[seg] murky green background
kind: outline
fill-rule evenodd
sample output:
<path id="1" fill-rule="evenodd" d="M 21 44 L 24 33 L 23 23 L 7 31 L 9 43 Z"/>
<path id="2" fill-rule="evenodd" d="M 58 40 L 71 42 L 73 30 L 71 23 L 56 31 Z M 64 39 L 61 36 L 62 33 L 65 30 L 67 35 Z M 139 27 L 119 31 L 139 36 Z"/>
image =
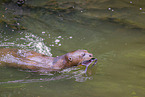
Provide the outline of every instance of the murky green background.
<path id="1" fill-rule="evenodd" d="M 145 1 L 143 0 L 72 0 L 27 0 L 24 5 L 19 7 L 16 2 L 18 0 L 0 0 L 0 48 L 16 48 L 32 50 L 51 56 L 58 56 L 74 50 L 81 49 L 85 49 L 94 54 L 94 56 L 98 58 L 98 62 L 96 66 L 88 70 L 88 76 L 85 75 L 84 72 L 85 67 L 75 67 L 63 70 L 64 71 L 53 73 L 39 74 L 37 73 L 26 71 L 15 68 L 0 67 L 0 97 L 69 97 L 145 97 Z"/>

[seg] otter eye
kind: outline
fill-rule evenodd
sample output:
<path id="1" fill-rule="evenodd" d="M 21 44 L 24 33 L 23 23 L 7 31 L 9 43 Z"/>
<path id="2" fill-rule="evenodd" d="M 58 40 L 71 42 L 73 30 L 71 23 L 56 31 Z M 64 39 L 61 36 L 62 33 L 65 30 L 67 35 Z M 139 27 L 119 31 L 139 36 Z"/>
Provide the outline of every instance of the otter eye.
<path id="1" fill-rule="evenodd" d="M 82 56 L 84 57 L 85 56 L 85 52 Z"/>
<path id="2" fill-rule="evenodd" d="M 89 55 L 89 57 L 92 57 L 92 55 Z"/>

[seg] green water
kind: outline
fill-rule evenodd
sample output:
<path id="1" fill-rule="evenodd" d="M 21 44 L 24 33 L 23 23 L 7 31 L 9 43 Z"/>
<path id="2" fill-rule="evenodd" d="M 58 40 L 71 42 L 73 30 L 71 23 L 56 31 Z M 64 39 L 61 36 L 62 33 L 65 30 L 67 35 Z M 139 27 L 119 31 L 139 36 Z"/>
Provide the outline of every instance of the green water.
<path id="1" fill-rule="evenodd" d="M 0 97 L 69 97 L 145 97 L 145 18 L 145 1 L 143 0 L 77 0 L 79 1 L 71 0 L 60 0 L 56 3 L 62 4 L 66 11 L 59 11 L 54 9 L 50 10 L 46 9 L 43 5 L 45 5 L 48 0 L 27 0 L 25 5 L 31 5 L 31 7 L 21 6 L 23 7 L 18 7 L 15 2 L 18 0 L 12 0 L 13 2 L 6 4 L 1 3 L 0 8 L 1 13 L 0 14 L 0 48 L 20 48 L 32 50 L 51 56 L 57 56 L 62 55 L 68 52 L 79 49 L 85 49 L 92 53 L 98 59 L 98 63 L 91 69 L 88 70 L 87 77 L 84 73 L 85 67 L 75 67 L 63 70 L 59 72 L 53 73 L 39 74 L 14 68 L 0 67 Z M 73 10 L 68 9 L 68 7 L 74 7 Z M 25 30 L 21 29 L 25 26 Z M 39 6 L 42 7 L 35 8 Z"/>

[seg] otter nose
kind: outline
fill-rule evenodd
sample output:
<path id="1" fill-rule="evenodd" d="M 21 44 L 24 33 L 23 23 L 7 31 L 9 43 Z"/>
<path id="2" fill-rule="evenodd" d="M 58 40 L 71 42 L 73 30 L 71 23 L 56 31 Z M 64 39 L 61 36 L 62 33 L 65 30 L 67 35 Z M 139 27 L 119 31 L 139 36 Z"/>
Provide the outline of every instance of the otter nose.
<path id="1" fill-rule="evenodd" d="M 89 57 L 93 57 L 93 54 L 89 54 Z"/>

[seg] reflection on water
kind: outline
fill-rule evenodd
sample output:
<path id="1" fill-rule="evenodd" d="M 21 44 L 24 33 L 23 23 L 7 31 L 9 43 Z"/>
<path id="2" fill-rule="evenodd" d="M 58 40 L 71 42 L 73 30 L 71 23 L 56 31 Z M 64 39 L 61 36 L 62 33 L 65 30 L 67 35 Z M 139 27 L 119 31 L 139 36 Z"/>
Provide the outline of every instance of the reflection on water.
<path id="1" fill-rule="evenodd" d="M 21 7 L 18 7 L 14 2 L 18 0 L 12 0 L 13 2 L 6 4 L 1 4 L 0 23 L 0 48 L 16 48 L 32 50 L 45 54 L 49 56 L 59 56 L 71 51 L 78 49 L 85 49 L 92 53 L 98 60 L 97 65 L 87 71 L 88 76 L 85 75 L 84 71 L 85 67 L 76 67 L 65 69 L 59 72 L 51 73 L 46 72 L 46 73 L 37 74 L 36 72 L 23 71 L 18 69 L 4 67 L 0 67 L 0 91 L 0 96 L 5 97 L 11 96 L 32 97 L 44 97 L 48 96 L 59 97 L 71 96 L 80 97 L 144 97 L 145 85 L 144 87 L 145 73 L 145 59 L 145 18 L 144 20 L 145 12 L 145 0 L 80 0 L 76 1 L 70 0 L 62 0 L 58 1 L 52 0 L 27 0 L 25 4 Z M 57 9 L 54 8 L 57 6 Z"/>
<path id="2" fill-rule="evenodd" d="M 61 71 L 57 72 L 58 73 L 60 74 L 58 75 L 57 76 L 54 72 L 54 74 L 50 72 L 40 73 L 40 75 L 46 76 L 46 75 L 48 76 L 44 78 L 34 79 L 27 79 L 17 80 L 4 82 L 0 82 L 0 84 L 17 83 L 27 83 L 42 82 L 47 82 L 56 80 L 65 79 L 63 78 L 68 79 L 75 79 L 75 81 L 80 82 L 84 82 L 88 79 L 89 79 L 93 78 L 91 77 L 85 76 L 87 77 L 83 76 L 87 73 L 85 71 L 81 70 L 80 70 L 77 68 L 67 68 L 69 69 L 65 69 Z M 22 70 L 20 71 L 30 72 L 32 71 L 28 71 Z"/>

